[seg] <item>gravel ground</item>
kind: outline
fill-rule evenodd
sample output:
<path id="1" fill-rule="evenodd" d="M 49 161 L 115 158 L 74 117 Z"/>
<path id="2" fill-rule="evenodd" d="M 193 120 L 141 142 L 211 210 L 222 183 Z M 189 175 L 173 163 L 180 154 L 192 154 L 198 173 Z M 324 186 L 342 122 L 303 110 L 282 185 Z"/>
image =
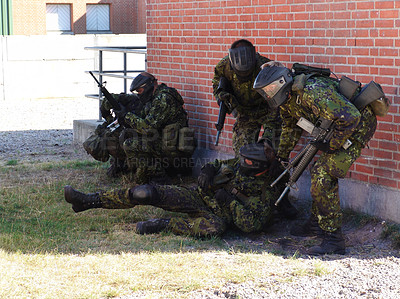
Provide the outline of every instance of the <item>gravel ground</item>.
<path id="1" fill-rule="evenodd" d="M 294 223 L 290 221 L 281 221 L 273 226 L 272 231 L 266 234 L 245 237 L 250 242 L 261 244 L 270 244 L 269 248 L 284 253 L 279 266 L 282 271 L 286 271 L 285 259 L 291 256 L 300 255 L 299 259 L 304 267 L 315 263 L 317 259 L 328 272 L 321 275 L 291 275 L 287 280 L 281 277 L 268 276 L 259 280 L 240 284 L 229 283 L 220 288 L 193 292 L 189 294 L 189 298 L 350 298 L 400 298 L 400 255 L 399 250 L 392 247 L 391 242 L 380 238 L 382 231 L 386 225 L 384 221 L 372 221 L 361 227 L 354 227 L 351 222 L 346 222 L 344 228 L 347 250 L 347 254 L 343 256 L 335 255 L 313 258 L 301 254 L 304 250 L 306 244 L 317 240 L 290 237 L 287 232 L 289 227 Z M 28 101 L 18 106 L 19 112 L 18 118 L 2 121 L 0 129 L 0 163 L 4 164 L 11 160 L 39 162 L 75 159 L 91 159 L 80 146 L 72 144 L 72 119 L 95 119 L 97 115 L 97 103 L 90 102 L 86 99 L 64 101 L 58 100 L 46 100 L 47 109 L 52 112 L 43 113 L 39 107 L 43 102 Z M 127 298 L 150 298 L 146 294 L 136 293 Z M 310 203 L 302 203 L 296 202 L 301 211 Z M 234 238 L 228 236 L 225 241 L 234 245 Z M 16 111 L 11 104 L 7 109 Z M 288 273 L 292 273 L 294 269 L 287 269 Z M 75 107 L 79 107 L 79 111 L 75 111 Z"/>

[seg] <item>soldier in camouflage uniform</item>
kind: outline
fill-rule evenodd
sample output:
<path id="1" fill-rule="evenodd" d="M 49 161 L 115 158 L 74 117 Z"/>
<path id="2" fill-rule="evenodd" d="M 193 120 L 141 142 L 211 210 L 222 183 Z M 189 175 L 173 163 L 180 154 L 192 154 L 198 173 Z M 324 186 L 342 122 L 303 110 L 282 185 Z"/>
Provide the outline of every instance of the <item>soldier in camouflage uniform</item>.
<path id="1" fill-rule="evenodd" d="M 263 127 L 263 137 L 270 139 L 277 146 L 280 129 L 280 123 L 278 109 L 270 109 L 267 104 L 263 99 L 253 88 L 253 84 L 256 77 L 260 70 L 260 66 L 271 60 L 255 52 L 255 48 L 251 42 L 244 39 L 235 41 L 232 45 L 228 55 L 218 62 L 214 71 L 214 76 L 212 80 L 213 88 L 213 93 L 219 104 L 222 102 L 228 107 L 228 113 L 233 115 L 236 119 L 233 129 L 233 148 L 237 157 L 239 150 L 243 145 L 257 142 L 261 128 Z M 220 86 L 220 81 L 223 76 L 230 82 L 229 88 Z"/>
<path id="2" fill-rule="evenodd" d="M 260 143 L 243 146 L 240 152 L 240 161 L 236 159 L 221 161 L 217 160 L 204 166 L 198 179 L 198 187 L 192 189 L 171 185 L 140 185 L 126 190 L 114 190 L 89 194 L 84 194 L 75 190 L 70 186 L 64 186 L 65 200 L 72 204 L 73 211 L 78 212 L 93 208 L 120 209 L 132 208 L 138 205 L 151 205 L 168 211 L 186 213 L 188 217 L 178 216 L 167 219 L 155 219 L 138 223 L 136 227 L 138 234 L 155 233 L 164 230 L 169 230 L 176 234 L 182 234 L 201 237 L 219 235 L 223 233 L 228 227 L 235 227 L 244 232 L 254 232 L 262 230 L 271 222 L 272 212 L 271 202 L 278 198 L 284 187 L 284 183 L 274 187 L 269 186 L 273 179 L 270 174 L 270 167 L 275 158 L 275 153 L 270 145 Z"/>
<path id="3" fill-rule="evenodd" d="M 184 101 L 176 89 L 169 87 L 163 83 L 159 85 L 156 78 L 147 72 L 143 72 L 136 77 L 133 81 L 130 88 L 131 92 L 137 92 L 139 99 L 143 107 L 137 114 L 124 109 L 115 111 L 117 116 L 129 130 L 126 130 L 127 137 L 123 143 L 123 148 L 127 156 L 129 168 L 136 173 L 135 179 L 138 184 L 142 184 L 148 182 L 150 178 L 164 173 L 166 168 L 178 168 L 182 165 L 177 165 L 185 159 L 189 160 L 194 150 L 194 142 L 189 149 L 178 150 L 176 144 L 180 129 L 188 127 L 188 117 L 186 112 L 183 107 Z M 168 139 L 171 136 L 172 140 Z"/>
<path id="4" fill-rule="evenodd" d="M 338 81 L 328 77 L 316 76 L 310 77 L 303 82 L 297 81 L 305 77 L 295 76 L 294 85 L 291 71 L 287 68 L 274 66 L 263 69 L 254 87 L 263 95 L 268 103 L 273 107 L 280 106 L 280 112 L 283 123 L 280 143 L 277 154 L 280 160 L 287 160 L 302 134 L 302 130 L 295 125 L 301 116 L 315 124 L 320 117 L 334 121 L 335 127 L 332 137 L 328 142 L 318 142 L 314 144 L 322 153 L 311 170 L 311 194 L 313 198 L 311 216 L 305 224 L 292 229 L 291 234 L 299 236 L 322 235 L 323 239 L 322 243 L 309 249 L 308 253 L 316 255 L 336 253 L 345 255 L 345 243 L 341 232 L 342 218 L 338 188 L 338 179 L 344 177 L 351 166 L 360 155 L 361 151 L 372 137 L 376 129 L 377 123 L 376 117 L 369 104 L 360 111 L 345 97 L 338 90 Z M 352 142 L 351 146 L 346 149 L 342 147 L 348 139 Z"/>
<path id="5" fill-rule="evenodd" d="M 124 127 L 117 124 L 111 128 L 107 128 L 116 120 L 112 114 L 112 107 L 108 100 L 105 97 L 101 102 L 100 108 L 101 116 L 105 121 L 96 127 L 94 135 L 90 136 L 83 144 L 84 149 L 97 160 L 104 162 L 108 161 L 111 155 L 110 167 L 107 171 L 107 175 L 111 177 L 115 177 L 127 170 L 126 156 L 120 140 L 124 133 Z M 117 94 L 111 94 L 113 98 L 128 111 L 133 111 L 138 112 L 140 109 L 140 102 L 136 94 L 127 94 L 123 93 Z M 102 147 L 101 151 L 96 147 Z M 96 136 L 95 142 L 92 140 Z"/>

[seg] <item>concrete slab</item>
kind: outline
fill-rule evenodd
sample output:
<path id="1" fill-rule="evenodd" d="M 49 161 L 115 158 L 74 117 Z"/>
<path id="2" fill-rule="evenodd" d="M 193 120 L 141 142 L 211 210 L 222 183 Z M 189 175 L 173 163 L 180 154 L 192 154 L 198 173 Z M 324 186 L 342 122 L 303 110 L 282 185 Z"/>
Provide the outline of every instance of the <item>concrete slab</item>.
<path id="1" fill-rule="evenodd" d="M 350 179 L 339 179 L 339 194 L 342 208 L 347 208 L 357 212 L 373 216 L 400 224 L 400 193 L 399 191 L 373 184 L 369 184 Z M 311 200 L 311 195 L 310 190 L 311 184 L 311 180 L 309 172 L 304 172 L 297 182 L 298 190 L 291 190 L 289 195 L 295 198 L 303 200 Z"/>
<path id="2" fill-rule="evenodd" d="M 98 125 L 102 123 L 102 121 L 96 120 L 74 120 L 73 123 L 73 142 L 76 144 L 82 144 L 94 131 Z"/>

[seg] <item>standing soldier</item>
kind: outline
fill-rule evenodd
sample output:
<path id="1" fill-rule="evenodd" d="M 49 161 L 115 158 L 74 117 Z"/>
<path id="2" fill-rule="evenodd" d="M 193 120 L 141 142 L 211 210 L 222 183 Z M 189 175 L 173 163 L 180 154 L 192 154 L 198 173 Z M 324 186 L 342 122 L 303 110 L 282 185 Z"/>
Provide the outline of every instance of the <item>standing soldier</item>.
<path id="1" fill-rule="evenodd" d="M 263 95 L 266 101 L 272 108 L 279 107 L 283 124 L 281 137 L 277 155 L 281 161 L 287 161 L 290 153 L 294 148 L 301 136 L 302 132 L 296 125 L 297 121 L 302 117 L 310 121 L 314 124 L 321 118 L 333 121 L 335 125 L 331 139 L 327 142 L 317 142 L 313 144 L 322 152 L 311 171 L 311 184 L 312 206 L 311 215 L 304 225 L 292 228 L 291 234 L 298 236 L 322 235 L 322 244 L 309 248 L 308 253 L 313 255 L 332 254 L 345 254 L 345 243 L 342 233 L 342 216 L 338 188 L 338 179 L 344 177 L 351 166 L 360 155 L 361 151 L 372 137 L 376 129 L 377 123 L 376 117 L 371 105 L 360 104 L 357 108 L 338 91 L 338 81 L 328 77 L 314 76 L 304 80 L 305 76 L 296 76 L 293 84 L 292 72 L 284 67 L 273 66 L 264 68 L 255 82 L 254 88 Z M 342 147 L 349 138 L 351 146 L 346 149 Z"/>
<path id="2" fill-rule="evenodd" d="M 279 114 L 276 109 L 270 109 L 267 104 L 263 99 L 253 88 L 253 84 L 256 77 L 260 70 L 261 65 L 271 61 L 270 60 L 256 52 L 255 48 L 251 42 L 245 39 L 241 39 L 234 42 L 229 50 L 229 54 L 217 63 L 215 68 L 212 82 L 213 86 L 213 93 L 219 105 L 225 104 L 229 114 L 232 114 L 236 119 L 233 129 L 233 133 L 232 142 L 236 157 L 238 157 L 239 150 L 243 145 L 257 142 L 261 128 L 263 127 L 263 137 L 269 139 L 276 147 L 278 142 L 276 137 L 279 136 L 280 128 Z"/>

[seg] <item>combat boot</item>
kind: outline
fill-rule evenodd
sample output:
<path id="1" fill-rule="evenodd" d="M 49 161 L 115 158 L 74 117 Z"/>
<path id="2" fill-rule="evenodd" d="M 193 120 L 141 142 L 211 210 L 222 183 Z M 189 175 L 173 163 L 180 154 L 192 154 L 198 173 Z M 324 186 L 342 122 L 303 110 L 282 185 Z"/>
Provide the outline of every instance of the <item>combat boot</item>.
<path id="1" fill-rule="evenodd" d="M 292 205 L 288 198 L 288 197 L 287 193 L 282 199 L 277 206 L 277 210 L 279 214 L 288 219 L 292 220 L 296 218 L 298 214 L 298 212 L 296 208 Z"/>
<path id="2" fill-rule="evenodd" d="M 335 231 L 333 232 L 324 232 L 323 237 L 322 243 L 319 245 L 311 247 L 307 252 L 308 254 L 313 255 L 335 254 L 339 254 L 344 255 L 345 253 L 345 241 L 340 228 Z"/>
<path id="3" fill-rule="evenodd" d="M 97 193 L 85 194 L 74 189 L 70 186 L 68 185 L 64 187 L 64 195 L 65 199 L 67 202 L 72 204 L 72 208 L 74 211 L 76 213 L 90 209 L 97 208 L 102 208 L 102 203 L 99 196 L 99 193 Z"/>
<path id="4" fill-rule="evenodd" d="M 139 234 L 151 234 L 158 233 L 165 230 L 167 227 L 170 221 L 170 219 L 151 219 L 151 220 L 139 222 L 136 225 L 136 232 Z"/>
<path id="5" fill-rule="evenodd" d="M 301 225 L 295 225 L 295 226 L 291 228 L 290 233 L 291 235 L 296 236 L 305 237 L 316 236 L 320 237 L 324 234 L 322 230 L 319 226 L 317 217 L 312 214 L 308 220 L 304 223 Z"/>

